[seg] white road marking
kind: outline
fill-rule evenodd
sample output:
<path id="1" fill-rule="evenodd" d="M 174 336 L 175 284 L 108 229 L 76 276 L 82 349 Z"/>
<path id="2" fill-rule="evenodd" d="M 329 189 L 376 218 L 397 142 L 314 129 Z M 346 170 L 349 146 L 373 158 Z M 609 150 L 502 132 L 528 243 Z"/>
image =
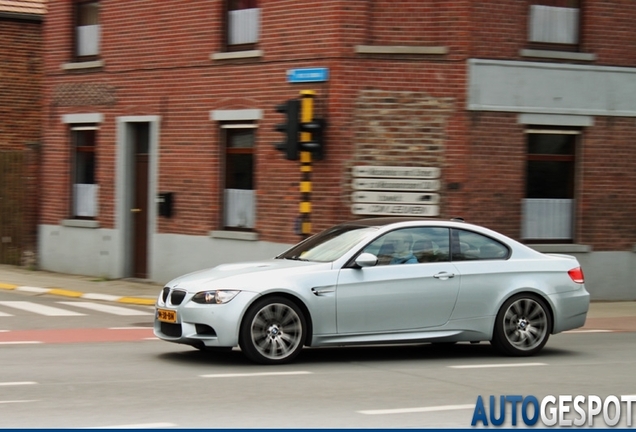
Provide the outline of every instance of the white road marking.
<path id="1" fill-rule="evenodd" d="M 14 386 L 27 385 L 31 385 L 38 384 L 37 382 L 29 381 L 25 381 L 23 382 L 0 382 L 0 386 Z"/>
<path id="2" fill-rule="evenodd" d="M 476 405 L 472 404 L 466 404 L 464 405 L 450 405 L 438 406 L 420 407 L 410 408 L 390 409 L 370 410 L 356 411 L 361 414 L 372 415 L 402 414 L 409 413 L 436 412 L 446 411 L 474 409 Z"/>
<path id="3" fill-rule="evenodd" d="M 545 363 L 513 363 L 509 364 L 488 364 L 468 365 L 464 365 L 448 366 L 449 368 L 462 369 L 485 368 L 491 368 L 514 367 L 525 367 L 544 366 L 548 365 Z"/>
<path id="4" fill-rule="evenodd" d="M 0 342 L 0 345 L 4 345 L 23 344 L 38 344 L 43 343 L 40 341 L 8 341 L 4 342 Z"/>
<path id="5" fill-rule="evenodd" d="M 233 373 L 225 374 L 216 374 L 200 375 L 200 377 L 207 378 L 221 378 L 244 377 L 251 377 L 270 376 L 293 375 L 299 375 L 312 374 L 312 372 L 306 371 L 292 371 L 288 372 L 273 372 L 251 373 L 241 373 L 231 374 Z"/>
<path id="6" fill-rule="evenodd" d="M 75 306 L 88 309 L 95 311 L 107 313 L 117 315 L 123 316 L 144 315 L 153 315 L 152 313 L 145 311 L 136 310 L 131 308 L 127 308 L 123 307 L 91 302 L 72 302 L 60 301 L 59 304 L 63 304 L 69 306 Z"/>
<path id="7" fill-rule="evenodd" d="M 10 316 L 14 316 L 12 315 L 7 313 L 1 312 L 0 313 L 0 317 L 4 316 L 5 317 Z"/>
<path id="8" fill-rule="evenodd" d="M 115 301 L 120 300 L 121 296 L 110 295 L 106 294 L 92 293 L 87 293 L 82 296 L 82 298 L 89 300 L 94 300 L 111 301 Z"/>
<path id="9" fill-rule="evenodd" d="M 51 290 L 49 289 L 37 287 L 24 286 L 20 286 L 16 288 L 16 291 L 20 291 L 36 293 L 47 293 Z"/>
<path id="10" fill-rule="evenodd" d="M 43 305 L 36 303 L 24 301 L 1 301 L 0 305 L 18 309 L 42 315 L 49 316 L 85 316 L 85 314 L 53 307 Z"/>
<path id="11" fill-rule="evenodd" d="M 4 404 L 21 403 L 25 403 L 36 402 L 39 400 L 9 400 L 5 401 L 0 401 L 0 404 Z"/>
<path id="12" fill-rule="evenodd" d="M 590 330 L 573 330 L 562 332 L 565 333 L 598 333 L 615 332 L 612 330 L 592 329 L 588 329 Z"/>
<path id="13" fill-rule="evenodd" d="M 144 424 L 139 424 L 119 425 L 113 426 L 93 427 L 87 429 L 147 429 L 166 428 L 175 427 L 178 425 L 171 423 L 148 423 Z"/>

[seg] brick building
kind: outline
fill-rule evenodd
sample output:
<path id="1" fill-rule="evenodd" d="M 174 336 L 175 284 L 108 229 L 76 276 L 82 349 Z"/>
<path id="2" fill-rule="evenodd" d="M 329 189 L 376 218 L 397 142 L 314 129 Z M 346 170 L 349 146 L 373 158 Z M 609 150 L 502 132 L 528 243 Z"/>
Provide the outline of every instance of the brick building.
<path id="1" fill-rule="evenodd" d="M 459 216 L 502 232 L 545 251 L 575 254 L 585 266 L 588 287 L 594 298 L 636 299 L 636 234 L 636 151 L 630 140 L 636 135 L 636 3 L 630 0 L 493 0 L 442 2 L 435 0 L 323 0 L 319 1 L 261 0 L 137 2 L 50 0 L 45 29 L 45 109 L 39 261 L 43 269 L 115 278 L 138 277 L 162 282 L 185 272 L 221 263 L 274 256 L 299 239 L 300 162 L 286 160 L 273 144 L 282 140 L 274 125 L 284 121 L 276 106 L 308 89 L 315 92 L 314 114 L 327 120 L 324 158 L 312 164 L 311 217 L 313 233 L 342 220 L 385 213 L 416 214 L 446 218 Z M 321 78 L 298 83 L 294 80 L 307 69 L 317 69 Z M 368 178 L 380 179 L 379 192 L 365 190 Z M 423 168 L 413 180 L 406 168 Z M 358 167 L 380 167 L 374 173 Z"/>
<path id="2" fill-rule="evenodd" d="M 0 264 L 31 265 L 35 263 L 37 232 L 38 188 L 38 152 L 41 139 L 42 45 L 42 24 L 46 9 L 44 0 L 5 0 L 0 3 L 0 223 Z"/>

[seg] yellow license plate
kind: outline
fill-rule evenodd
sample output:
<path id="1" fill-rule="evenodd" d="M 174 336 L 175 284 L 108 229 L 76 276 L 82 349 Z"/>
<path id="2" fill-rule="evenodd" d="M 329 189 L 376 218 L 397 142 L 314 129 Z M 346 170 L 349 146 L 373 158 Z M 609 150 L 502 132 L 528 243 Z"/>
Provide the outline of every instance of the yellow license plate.
<path id="1" fill-rule="evenodd" d="M 159 321 L 171 323 L 176 323 L 177 319 L 177 315 L 176 311 L 163 309 L 157 309 L 157 318 Z"/>

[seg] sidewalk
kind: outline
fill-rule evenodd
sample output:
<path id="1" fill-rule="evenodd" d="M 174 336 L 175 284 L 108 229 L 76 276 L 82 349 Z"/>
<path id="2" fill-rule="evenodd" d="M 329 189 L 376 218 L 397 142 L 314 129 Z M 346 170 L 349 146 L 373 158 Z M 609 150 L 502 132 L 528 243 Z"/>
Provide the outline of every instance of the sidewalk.
<path id="1" fill-rule="evenodd" d="M 160 284 L 126 279 L 110 280 L 105 280 L 93 277 L 80 276 L 33 270 L 7 265 L 0 265 L 0 289 L 23 291 L 38 294 L 47 294 L 87 299 L 142 305 L 153 305 L 163 286 Z M 593 330 L 626 331 L 636 331 L 636 301 L 595 301 L 591 303 L 584 329 Z"/>
<path id="2" fill-rule="evenodd" d="M 35 270 L 31 270 L 14 266 L 0 264 L 0 290 L 14 290 L 42 294 L 48 294 L 93 300 L 109 301 L 122 303 L 142 305 L 154 305 L 157 298 L 163 286 L 159 284 L 125 279 L 109 280 L 92 277 L 71 275 Z"/>

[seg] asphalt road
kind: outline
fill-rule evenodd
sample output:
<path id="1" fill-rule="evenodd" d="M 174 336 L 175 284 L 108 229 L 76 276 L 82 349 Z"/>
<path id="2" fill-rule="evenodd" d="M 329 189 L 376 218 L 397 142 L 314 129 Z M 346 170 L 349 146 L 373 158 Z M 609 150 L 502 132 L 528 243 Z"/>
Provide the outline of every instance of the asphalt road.
<path id="1" fill-rule="evenodd" d="M 369 428 L 470 427 L 478 396 L 487 400 L 490 395 L 532 395 L 540 399 L 547 395 L 631 395 L 635 393 L 636 331 L 573 332 L 552 336 L 541 355 L 529 358 L 500 357 L 487 343 L 441 347 L 428 344 L 411 346 L 306 349 L 294 364 L 272 367 L 250 364 L 238 350 L 225 353 L 201 353 L 189 347 L 171 344 L 148 337 L 152 315 L 136 314 L 153 310 L 143 306 L 127 306 L 131 315 L 121 315 L 72 304 L 74 300 L 43 296 L 0 293 L 0 335 L 0 343 L 12 332 L 57 333 L 58 340 L 0 344 L 0 428 L 83 428 L 87 427 L 170 428 Z M 17 300 L 84 314 L 47 316 L 15 308 Z M 71 330 L 84 332 L 83 339 L 63 338 Z M 99 334 L 109 331 L 119 335 L 107 341 Z M 141 332 L 133 340 L 125 339 L 126 332 Z"/>

